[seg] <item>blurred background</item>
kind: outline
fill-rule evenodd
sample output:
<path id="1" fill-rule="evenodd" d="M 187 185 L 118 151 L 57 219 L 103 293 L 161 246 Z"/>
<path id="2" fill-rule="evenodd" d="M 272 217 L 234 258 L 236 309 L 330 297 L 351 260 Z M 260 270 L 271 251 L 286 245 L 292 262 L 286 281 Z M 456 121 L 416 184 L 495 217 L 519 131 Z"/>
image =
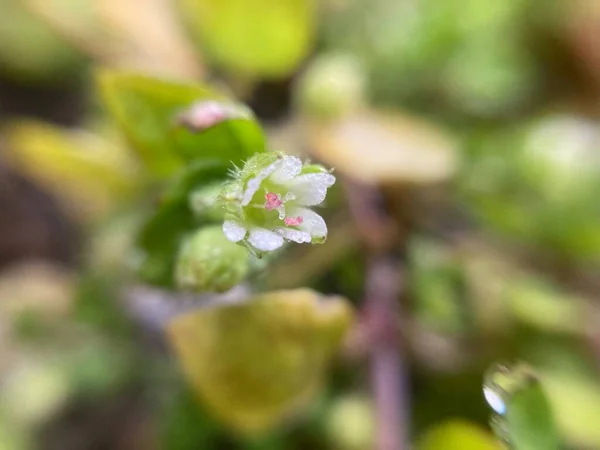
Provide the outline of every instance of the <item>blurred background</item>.
<path id="1" fill-rule="evenodd" d="M 182 375 L 164 330 L 173 314 L 173 304 L 134 277 L 127 269 L 136 229 L 153 187 L 101 101 L 93 77 L 98 66 L 121 69 L 188 82 L 207 83 L 249 105 L 265 127 L 270 147 L 317 160 L 336 169 L 336 173 L 380 189 L 393 230 L 388 236 L 401 261 L 397 268 L 403 285 L 398 300 L 399 354 L 408 379 L 403 407 L 409 420 L 411 449 L 501 449 L 488 426 L 490 412 L 482 393 L 483 375 L 494 363 L 521 360 L 536 368 L 567 449 L 600 449 L 600 202 L 600 2 L 589 0 L 0 0 L 0 450 L 42 449 L 47 450 L 327 449 L 358 450 L 374 448 L 376 420 L 369 382 L 369 362 L 358 319 L 312 399 L 293 416 L 252 437 L 237 432 L 215 416 Z M 351 214 L 352 192 L 337 184 L 323 212 L 329 223 L 329 239 L 324 246 L 293 246 L 253 284 L 259 290 L 307 287 L 348 298 L 360 310 L 364 295 L 368 255 Z M 197 355 L 202 365 L 213 364 L 215 351 Z M 235 421 L 235 401 L 219 413 Z M 257 402 L 256 415 L 271 408 Z"/>

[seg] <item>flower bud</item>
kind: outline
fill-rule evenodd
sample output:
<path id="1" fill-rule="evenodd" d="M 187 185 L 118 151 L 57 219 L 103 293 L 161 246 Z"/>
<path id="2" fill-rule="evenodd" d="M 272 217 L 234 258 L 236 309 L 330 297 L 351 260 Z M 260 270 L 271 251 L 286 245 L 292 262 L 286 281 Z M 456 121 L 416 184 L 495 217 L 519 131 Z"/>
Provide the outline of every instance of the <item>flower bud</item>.
<path id="1" fill-rule="evenodd" d="M 583 194 L 588 190 L 595 190 L 600 169 L 600 159 L 597 152 L 600 147 L 600 134 L 597 123 L 586 118 L 570 115 L 556 115 L 546 117 L 534 123 L 527 129 L 524 144 L 522 161 L 524 171 L 530 182 L 554 202 L 564 202 L 571 204 L 575 196 Z"/>
<path id="2" fill-rule="evenodd" d="M 176 281 L 180 288 L 197 292 L 206 291 L 220 292 L 227 291 L 242 281 L 248 273 L 249 263 L 248 253 L 244 248 L 229 241 L 224 235 L 220 226 L 213 226 L 200 229 L 183 245 L 178 260 L 176 270 Z"/>
<path id="3" fill-rule="evenodd" d="M 199 132 L 204 131 L 226 120 L 239 119 L 248 119 L 253 117 L 252 111 L 243 105 L 231 102 L 212 100 L 197 102 L 177 117 L 177 123 L 186 127 L 190 132 Z"/>

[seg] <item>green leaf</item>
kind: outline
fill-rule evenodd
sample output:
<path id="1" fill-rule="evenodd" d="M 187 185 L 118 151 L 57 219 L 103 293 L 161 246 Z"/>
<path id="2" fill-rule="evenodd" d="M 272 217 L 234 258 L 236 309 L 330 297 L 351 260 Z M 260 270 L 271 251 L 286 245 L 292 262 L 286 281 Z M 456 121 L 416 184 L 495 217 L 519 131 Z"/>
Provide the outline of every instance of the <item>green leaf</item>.
<path id="1" fill-rule="evenodd" d="M 227 116 L 205 129 L 193 131 L 185 128 L 179 121 L 180 115 L 198 102 L 210 100 L 230 106 L 232 104 L 225 97 L 205 86 L 194 84 L 188 84 L 123 72 L 101 71 L 97 77 L 102 96 L 110 112 L 115 118 L 143 162 L 154 176 L 167 177 L 173 174 L 183 166 L 184 162 L 207 158 L 217 158 L 228 163 L 239 163 L 253 153 L 264 150 L 264 138 L 262 130 L 251 113 L 244 118 Z"/>
<path id="2" fill-rule="evenodd" d="M 162 207 L 168 207 L 169 205 L 187 203 L 189 195 L 192 191 L 198 188 L 209 184 L 216 180 L 225 179 L 229 166 L 218 160 L 214 159 L 210 160 L 199 160 L 189 164 L 186 168 L 179 172 L 166 189 L 163 195 L 160 203 Z"/>
<path id="3" fill-rule="evenodd" d="M 173 403 L 166 407 L 164 413 L 164 418 L 159 422 L 163 430 L 162 432 L 164 447 L 171 450 L 193 450 L 201 448 L 218 448 L 219 442 L 219 431 L 218 427 L 205 413 L 197 403 L 193 391 L 185 389 L 174 398 Z"/>
<path id="4" fill-rule="evenodd" d="M 174 266 L 182 239 L 197 226 L 201 224 L 195 217 L 188 204 L 188 195 L 194 188 L 213 182 L 224 179 L 226 175 L 227 167 L 218 160 L 208 160 L 206 161 L 197 161 L 180 172 L 165 193 L 160 204 L 154 213 L 148 219 L 138 235 L 138 248 L 141 252 L 141 259 L 138 271 L 142 279 L 150 283 L 168 287 L 172 285 Z"/>
<path id="5" fill-rule="evenodd" d="M 216 157 L 228 163 L 238 164 L 255 153 L 265 151 L 265 137 L 259 124 L 253 119 L 236 119 L 225 121 L 202 132 L 193 132 L 183 127 L 178 127 L 172 131 L 172 139 L 179 154 L 186 160 L 193 160 L 206 157 Z"/>
<path id="6" fill-rule="evenodd" d="M 511 447 L 517 450 L 560 450 L 560 440 L 552 409 L 537 375 L 527 364 L 519 363 L 511 366 L 499 365 L 490 370 L 486 375 L 484 385 L 484 394 L 488 403 L 496 413 L 492 419 L 492 425 L 497 435 L 502 439 L 509 442 Z"/>
<path id="7" fill-rule="evenodd" d="M 308 53 L 314 40 L 316 20 L 316 2 L 312 0 L 178 0 L 182 14 L 187 20 L 190 29 L 203 51 L 218 64 L 232 71 L 239 71 L 247 74 L 268 77 L 281 77 L 291 73 Z"/>
<path id="8" fill-rule="evenodd" d="M 506 416 L 507 426 L 511 442 L 516 450 L 558 450 L 560 446 L 560 439 L 555 424 L 550 405 L 540 384 L 537 382 L 517 392 L 511 399 Z"/>

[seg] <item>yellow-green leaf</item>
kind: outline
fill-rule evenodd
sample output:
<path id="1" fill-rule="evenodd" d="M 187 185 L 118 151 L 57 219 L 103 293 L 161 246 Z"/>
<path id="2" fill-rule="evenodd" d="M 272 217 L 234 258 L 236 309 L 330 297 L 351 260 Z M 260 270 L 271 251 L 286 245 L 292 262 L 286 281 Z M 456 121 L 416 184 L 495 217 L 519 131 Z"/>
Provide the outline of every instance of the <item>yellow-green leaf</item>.
<path id="1" fill-rule="evenodd" d="M 9 149 L 6 160 L 15 170 L 26 175 L 44 188 L 51 192 L 79 217 L 96 217 L 105 213 L 112 205 L 133 193 L 136 188 L 136 166 L 123 149 L 93 134 L 79 130 L 71 131 L 33 120 L 26 120 L 9 125 L 5 131 Z"/>
<path id="2" fill-rule="evenodd" d="M 312 290 L 299 289 L 287 291 L 277 291 L 259 295 L 239 304 L 201 309 L 174 319 L 169 325 L 168 334 L 183 370 L 199 395 L 216 416 L 233 429 L 245 433 L 261 432 L 277 424 L 286 417 L 301 410 L 313 397 L 321 384 L 328 363 L 339 344 L 352 319 L 352 311 L 348 303 L 341 297 L 324 298 Z"/>
<path id="3" fill-rule="evenodd" d="M 452 419 L 431 428 L 420 438 L 416 446 L 416 450 L 502 450 L 503 446 L 487 431 L 476 425 L 461 419 Z"/>
<path id="4" fill-rule="evenodd" d="M 547 391 L 549 399 L 556 414 L 557 425 L 567 441 L 574 447 L 587 448 L 600 448 L 600 430 L 597 425 L 600 420 L 600 388 L 595 377 L 566 364 L 561 369 L 545 369 L 542 380 L 544 387 Z M 558 362 L 563 362 L 561 357 Z"/>
<path id="5" fill-rule="evenodd" d="M 285 76 L 293 71 L 310 50 L 314 40 L 316 16 L 316 0 L 178 0 L 183 18 L 187 21 L 191 32 L 198 41 L 203 51 L 218 64 L 232 71 L 240 71 L 250 75 L 273 77 Z"/>

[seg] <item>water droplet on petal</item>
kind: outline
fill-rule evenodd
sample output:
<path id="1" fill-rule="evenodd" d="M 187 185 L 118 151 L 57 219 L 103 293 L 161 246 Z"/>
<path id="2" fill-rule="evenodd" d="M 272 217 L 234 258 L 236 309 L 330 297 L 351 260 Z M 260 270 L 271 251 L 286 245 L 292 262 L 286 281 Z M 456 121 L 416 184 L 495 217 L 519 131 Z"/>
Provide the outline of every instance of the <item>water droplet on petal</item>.
<path id="1" fill-rule="evenodd" d="M 509 380 L 511 370 L 510 370 L 509 366 L 498 364 L 486 372 L 484 379 L 483 392 L 485 399 L 491 408 L 499 415 L 505 415 L 507 411 L 507 403 L 509 395 L 507 389 L 507 383 Z"/>
<path id="2" fill-rule="evenodd" d="M 283 204 L 277 208 L 279 221 L 280 220 L 283 220 L 286 216 L 286 212 L 285 205 Z"/>
<path id="3" fill-rule="evenodd" d="M 485 398 L 490 407 L 498 414 L 503 415 L 506 413 L 506 403 L 501 394 L 492 387 L 488 386 L 484 386 L 483 390 Z"/>
<path id="4" fill-rule="evenodd" d="M 290 192 L 288 192 L 283 196 L 282 200 L 284 203 L 289 201 L 291 200 L 295 200 L 297 196 Z"/>

